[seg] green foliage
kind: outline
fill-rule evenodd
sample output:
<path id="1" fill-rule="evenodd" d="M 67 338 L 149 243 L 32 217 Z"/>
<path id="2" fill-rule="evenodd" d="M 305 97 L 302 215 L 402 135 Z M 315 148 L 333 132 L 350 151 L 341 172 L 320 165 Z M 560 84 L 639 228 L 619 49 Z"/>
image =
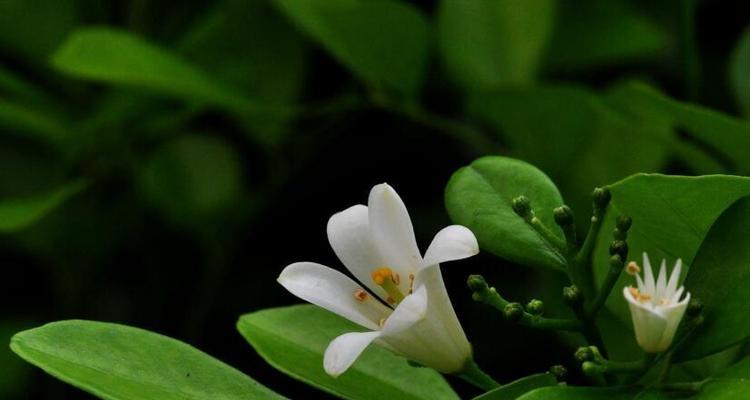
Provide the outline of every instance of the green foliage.
<path id="1" fill-rule="evenodd" d="M 0 200 L 0 233 L 7 233 L 17 231 L 33 224 L 67 200 L 78 193 L 87 185 L 81 181 L 77 181 L 65 185 L 48 193 L 25 198 L 15 199 L 6 199 Z"/>
<path id="2" fill-rule="evenodd" d="M 405 96 L 414 96 L 420 89 L 424 76 L 428 53 L 429 32 L 430 28 L 427 20 L 421 13 L 407 3 L 393 0 L 368 1 L 364 0 L 315 0 L 307 1 L 285 0 L 274 0 L 275 4 L 308 35 L 317 42 L 357 76 L 369 84 L 379 86 Z"/>
<path id="3" fill-rule="evenodd" d="M 527 84 L 535 79 L 546 44 L 553 28 L 556 6 L 556 2 L 551 0 L 536 0 L 524 2 L 522 6 L 511 1 L 477 0 L 441 0 L 437 22 L 438 37 L 442 58 L 453 79 L 469 90 L 488 90 L 501 88 L 508 85 Z"/>
<path id="4" fill-rule="evenodd" d="M 323 354 L 330 341 L 341 334 L 354 331 L 363 331 L 360 327 L 316 306 L 304 305 L 270 309 L 242 316 L 237 325 L 239 331 L 267 362 L 288 375 L 340 397 L 354 399 L 458 399 L 457 395 L 437 372 L 428 368 L 412 367 L 403 359 L 378 346 L 369 346 L 348 371 L 337 378 L 330 377 L 323 371 Z"/>
<path id="5" fill-rule="evenodd" d="M 732 88 L 740 109 L 746 116 L 750 114 L 750 34 L 750 30 L 746 30 L 740 38 L 733 52 L 730 63 L 729 74 L 729 82 Z"/>
<path id="6" fill-rule="evenodd" d="M 539 374 L 531 375 L 506 384 L 501 387 L 474 398 L 474 400 L 514 400 L 520 397 L 526 393 L 538 388 L 543 387 L 553 386 L 557 385 L 557 381 L 555 377 L 548 373 L 541 373 Z"/>
<path id="7" fill-rule="evenodd" d="M 530 199 L 535 215 L 561 238 L 562 234 L 554 221 L 552 210 L 564 203 L 555 185 L 545 174 L 529 164 L 522 161 L 501 157 L 485 157 L 474 161 L 471 165 L 459 169 L 453 176 L 447 186 L 445 196 L 446 208 L 453 221 L 470 228 L 478 238 L 480 247 L 500 257 L 522 264 L 558 269 L 562 269 L 564 258 L 555 247 L 546 241 L 520 217 L 512 209 L 512 199 L 522 195 Z"/>
<path id="8" fill-rule="evenodd" d="M 196 399 L 279 399 L 283 398 L 233 368 L 182 342 L 149 331 L 117 324 L 89 321 L 71 320 L 52 323 L 17 334 L 11 339 L 11 349 L 21 357 L 52 375 L 99 397 L 108 400 L 130 400 L 153 399 L 175 400 Z"/>

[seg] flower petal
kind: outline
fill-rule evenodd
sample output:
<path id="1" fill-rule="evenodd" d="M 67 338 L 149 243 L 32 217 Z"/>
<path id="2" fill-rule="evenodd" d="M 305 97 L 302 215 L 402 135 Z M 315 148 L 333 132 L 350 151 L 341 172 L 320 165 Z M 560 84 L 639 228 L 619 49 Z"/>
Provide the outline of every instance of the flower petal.
<path id="1" fill-rule="evenodd" d="M 387 319 L 382 330 L 384 335 L 388 335 L 405 331 L 414 324 L 419 322 L 426 317 L 428 302 L 427 289 L 423 286 L 408 296 L 399 304 L 391 315 Z"/>
<path id="2" fill-rule="evenodd" d="M 368 201 L 370 227 L 377 247 L 382 255 L 387 266 L 405 278 L 411 274 L 415 274 L 421 265 L 422 258 L 418 249 L 411 221 L 407 210 L 401 199 L 392 187 L 386 184 L 378 184 L 371 190 Z M 408 288 L 407 279 L 401 279 L 400 288 Z"/>
<path id="3" fill-rule="evenodd" d="M 464 226 L 456 225 L 452 225 L 443 229 L 436 234 L 432 242 L 426 252 L 422 263 L 423 267 L 434 265 L 444 262 L 458 260 L 470 257 L 477 254 L 479 250 L 478 242 L 473 232 Z"/>
<path id="4" fill-rule="evenodd" d="M 662 259 L 658 276 L 656 283 L 655 296 L 656 299 L 661 299 L 665 297 L 667 282 L 666 260 Z"/>
<path id="5" fill-rule="evenodd" d="M 664 296 L 665 298 L 669 298 L 673 297 L 677 288 L 678 282 L 680 277 L 682 264 L 682 260 L 678 259 L 671 273 Z"/>
<path id="6" fill-rule="evenodd" d="M 363 290 L 360 285 L 342 273 L 333 269 L 319 264 L 308 262 L 299 262 L 287 266 L 276 280 L 294 295 L 300 298 L 344 317 L 369 329 L 378 329 L 380 320 L 389 316 L 391 310 L 371 295 L 365 292 L 363 300 L 357 299 L 355 294 Z"/>
<path id="7" fill-rule="evenodd" d="M 654 276 L 650 261 L 646 252 L 643 253 L 644 275 L 644 287 L 642 291 L 643 292 L 651 296 L 655 296 L 655 287 Z"/>
<path id="8" fill-rule="evenodd" d="M 369 223 L 368 207 L 361 205 L 356 205 L 335 214 L 328 220 L 327 231 L 328 239 L 336 255 L 351 273 L 361 282 L 384 300 L 387 296 L 386 292 L 372 281 L 371 272 L 385 264 L 373 240 Z"/>
<path id="9" fill-rule="evenodd" d="M 326 372 L 333 377 L 337 377 L 346 371 L 354 362 L 371 342 L 379 337 L 381 333 L 378 331 L 370 332 L 355 332 L 343 334 L 334 339 L 328 346 L 324 354 L 324 368 Z"/>

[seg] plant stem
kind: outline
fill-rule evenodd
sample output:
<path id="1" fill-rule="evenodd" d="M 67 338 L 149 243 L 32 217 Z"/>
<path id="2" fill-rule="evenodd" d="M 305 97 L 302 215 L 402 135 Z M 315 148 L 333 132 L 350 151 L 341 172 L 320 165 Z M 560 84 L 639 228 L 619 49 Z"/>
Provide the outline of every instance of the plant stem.
<path id="1" fill-rule="evenodd" d="M 501 385 L 490 376 L 483 371 L 472 358 L 465 364 L 464 369 L 456 374 L 459 377 L 481 389 L 487 391 L 500 387 Z"/>
<path id="2" fill-rule="evenodd" d="M 623 268 L 622 260 L 615 255 L 614 262 L 610 261 L 610 265 L 607 276 L 598 291 L 593 301 L 586 306 L 585 310 L 586 318 L 592 320 L 593 320 L 604 305 L 619 278 Z"/>
<path id="3" fill-rule="evenodd" d="M 559 252 L 564 255 L 566 252 L 566 245 L 564 241 L 555 234 L 538 218 L 534 216 L 527 220 L 527 222 L 539 235 Z"/>

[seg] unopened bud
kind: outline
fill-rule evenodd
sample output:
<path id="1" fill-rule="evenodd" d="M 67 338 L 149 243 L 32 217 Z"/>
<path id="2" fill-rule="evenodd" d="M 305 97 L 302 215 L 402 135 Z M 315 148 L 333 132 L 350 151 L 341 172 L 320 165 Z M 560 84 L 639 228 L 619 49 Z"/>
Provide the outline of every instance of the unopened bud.
<path id="1" fill-rule="evenodd" d="M 595 188 L 592 194 L 593 203 L 596 208 L 603 209 L 608 205 L 611 199 L 611 194 L 608 188 Z"/>
<path id="2" fill-rule="evenodd" d="M 624 263 L 622 258 L 619 254 L 615 254 L 610 257 L 609 264 L 611 269 L 614 270 L 618 271 L 618 273 L 623 269 L 624 265 Z"/>
<path id="3" fill-rule="evenodd" d="M 531 201 L 525 196 L 520 196 L 512 199 L 512 207 L 515 213 L 525 219 L 530 218 L 532 215 Z"/>
<path id="4" fill-rule="evenodd" d="M 537 299 L 533 299 L 528 302 L 528 303 L 526 307 L 526 311 L 531 314 L 534 315 L 540 315 L 543 313 L 544 309 L 544 305 L 542 301 Z"/>
<path id="5" fill-rule="evenodd" d="M 599 365 L 591 361 L 587 361 L 582 364 L 582 370 L 585 375 L 589 376 L 593 376 L 601 373 L 603 368 Z"/>
<path id="6" fill-rule="evenodd" d="M 570 306 L 575 306 L 583 304 L 583 296 L 579 288 L 574 285 L 570 285 L 572 286 L 567 286 L 563 288 L 563 297 L 567 304 L 572 305 Z"/>
<path id="7" fill-rule="evenodd" d="M 555 222 L 561 227 L 568 226 L 574 223 L 574 216 L 572 211 L 570 207 L 565 205 L 558 207 L 553 210 Z"/>
<path id="8" fill-rule="evenodd" d="M 590 347 L 581 347 L 575 352 L 574 356 L 577 361 L 581 363 L 588 361 L 593 361 L 594 359 L 594 354 Z"/>
<path id="9" fill-rule="evenodd" d="M 549 372 L 555 377 L 558 382 L 563 382 L 567 380 L 568 371 L 567 370 L 564 366 L 560 365 L 552 365 L 554 366 L 550 367 Z"/>
<path id="10" fill-rule="evenodd" d="M 519 303 L 510 303 L 505 306 L 503 313 L 506 320 L 514 322 L 518 321 L 522 318 L 524 313 L 523 306 Z"/>
<path id="11" fill-rule="evenodd" d="M 480 292 L 486 290 L 488 286 L 485 279 L 482 275 L 470 275 L 467 279 L 467 284 L 470 289 L 475 292 Z"/>
<path id="12" fill-rule="evenodd" d="M 623 260 L 627 258 L 628 251 L 628 247 L 627 242 L 621 240 L 617 240 L 612 242 L 609 248 L 609 255 L 619 255 Z"/>
<path id="13" fill-rule="evenodd" d="M 617 217 L 616 222 L 616 228 L 622 232 L 627 232 L 630 228 L 632 225 L 632 220 L 629 216 L 621 215 Z"/>
<path id="14" fill-rule="evenodd" d="M 698 316 L 702 313 L 704 306 L 700 299 L 694 298 L 692 298 L 689 303 L 687 308 L 686 313 L 689 317 L 694 317 Z"/>

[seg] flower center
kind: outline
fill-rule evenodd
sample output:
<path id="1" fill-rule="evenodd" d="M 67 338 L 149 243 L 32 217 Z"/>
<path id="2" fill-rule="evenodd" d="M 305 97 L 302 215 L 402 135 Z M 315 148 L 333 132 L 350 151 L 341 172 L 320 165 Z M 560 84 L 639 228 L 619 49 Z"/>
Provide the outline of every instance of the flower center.
<path id="1" fill-rule="evenodd" d="M 400 276 L 389 268 L 384 266 L 373 271 L 371 275 L 374 282 L 376 284 L 384 289 L 389 296 L 385 299 L 389 304 L 394 306 L 399 304 L 405 297 L 398 287 L 400 280 Z"/>

